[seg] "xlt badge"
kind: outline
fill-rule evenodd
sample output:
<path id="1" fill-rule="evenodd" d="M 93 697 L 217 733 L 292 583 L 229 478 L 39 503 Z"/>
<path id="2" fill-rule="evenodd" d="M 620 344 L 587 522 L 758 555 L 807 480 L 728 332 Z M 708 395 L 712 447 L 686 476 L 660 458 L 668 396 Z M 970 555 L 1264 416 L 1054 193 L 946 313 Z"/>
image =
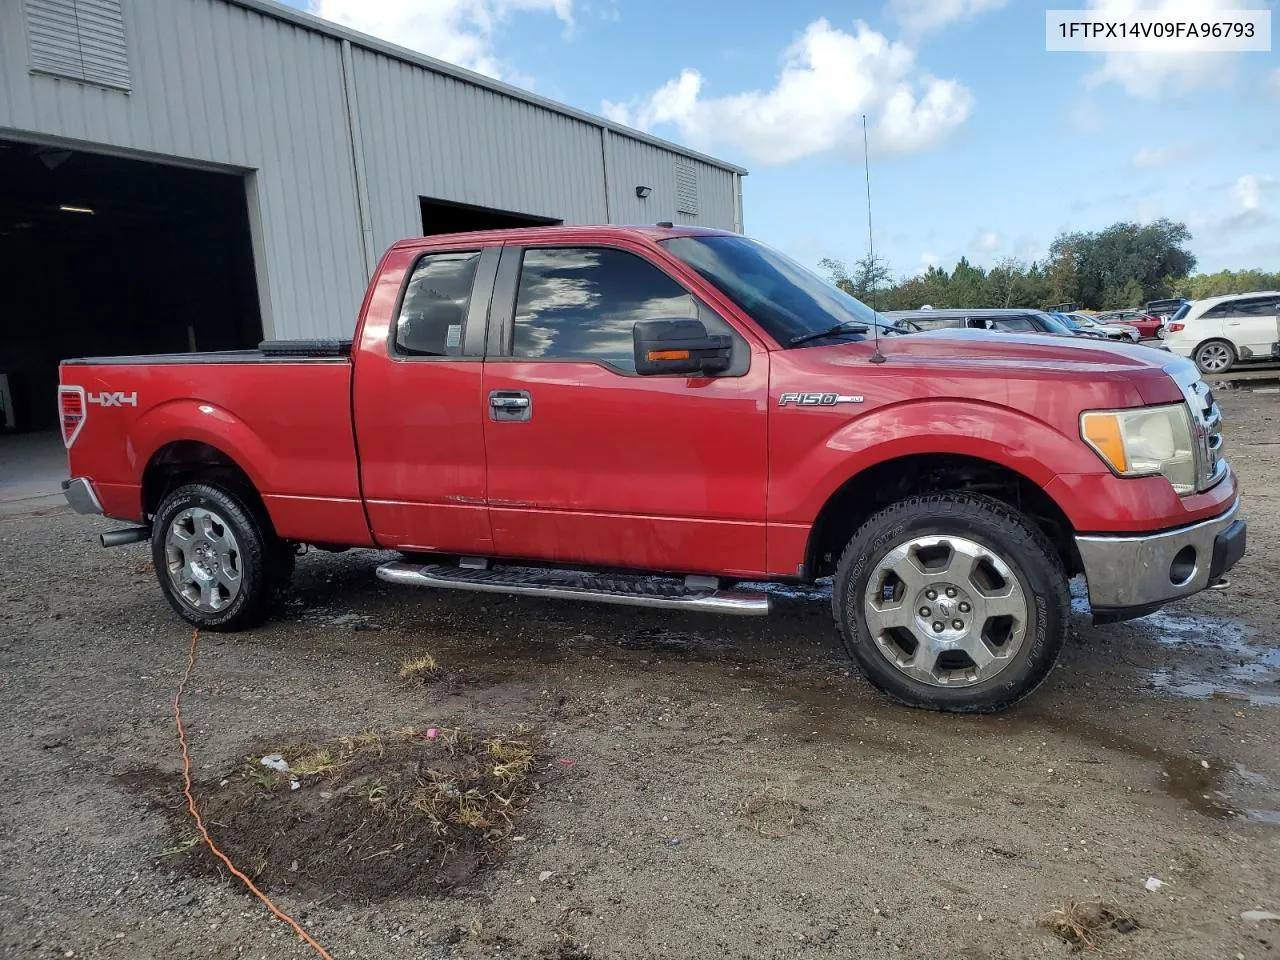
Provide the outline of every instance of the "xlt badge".
<path id="1" fill-rule="evenodd" d="M 783 393 L 780 397 L 778 406 L 783 407 L 788 405 L 811 406 L 832 406 L 844 403 L 863 403 L 864 397 L 860 395 L 841 395 L 833 393 Z"/>

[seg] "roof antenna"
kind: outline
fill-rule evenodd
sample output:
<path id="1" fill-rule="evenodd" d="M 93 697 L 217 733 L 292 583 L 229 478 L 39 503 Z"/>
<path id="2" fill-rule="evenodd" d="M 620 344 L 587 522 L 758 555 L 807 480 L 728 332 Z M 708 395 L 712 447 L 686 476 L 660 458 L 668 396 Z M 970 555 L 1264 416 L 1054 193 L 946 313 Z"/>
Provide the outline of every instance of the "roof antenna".
<path id="1" fill-rule="evenodd" d="M 862 120 L 864 139 L 864 163 L 866 175 L 866 183 L 868 218 L 869 260 L 869 276 L 871 284 L 871 306 L 877 317 L 873 323 L 874 351 L 870 359 L 872 363 L 885 363 L 886 359 L 879 349 L 879 330 L 876 289 L 876 265 L 872 227 L 871 202 L 871 192 L 869 170 L 869 152 L 867 134 L 867 117 L 863 113 Z"/>

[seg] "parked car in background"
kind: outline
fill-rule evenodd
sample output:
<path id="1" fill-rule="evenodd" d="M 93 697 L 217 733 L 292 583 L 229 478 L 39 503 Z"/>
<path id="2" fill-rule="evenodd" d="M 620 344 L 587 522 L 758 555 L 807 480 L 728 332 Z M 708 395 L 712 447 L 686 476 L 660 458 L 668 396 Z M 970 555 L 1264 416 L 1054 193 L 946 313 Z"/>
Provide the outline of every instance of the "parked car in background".
<path id="1" fill-rule="evenodd" d="M 1099 322 L 1094 316 L 1080 313 L 1056 313 L 1052 314 L 1059 318 L 1078 333 L 1089 333 L 1103 336 L 1108 339 L 1123 342 L 1137 343 L 1141 338 L 1139 330 L 1135 327 L 1127 324 Z"/>
<path id="2" fill-rule="evenodd" d="M 1137 328 L 1143 340 L 1164 336 L 1164 320 L 1138 310 L 1128 309 L 1107 312 L 1097 315 L 1095 319 L 1102 323 L 1123 323 Z"/>
<path id="3" fill-rule="evenodd" d="M 941 309 L 890 311 L 881 314 L 896 326 L 905 329 L 917 328 L 923 330 L 967 328 L 1005 332 L 1053 334 L 1068 336 L 1082 336 L 1105 340 L 1102 334 L 1076 330 L 1071 324 L 1048 312 L 1027 308 L 958 308 L 954 309 Z"/>
<path id="4" fill-rule="evenodd" d="M 1149 301 L 1145 307 L 1145 313 L 1150 316 L 1158 318 L 1167 322 L 1183 305 L 1189 302 L 1185 297 Z"/>
<path id="5" fill-rule="evenodd" d="M 1268 291 L 1237 295 L 1225 295 L 1187 303 L 1173 317 L 1167 326 L 1166 345 L 1173 353 L 1192 358 L 1202 373 L 1217 374 L 1227 372 L 1239 361 L 1280 360 L 1280 291 Z"/>

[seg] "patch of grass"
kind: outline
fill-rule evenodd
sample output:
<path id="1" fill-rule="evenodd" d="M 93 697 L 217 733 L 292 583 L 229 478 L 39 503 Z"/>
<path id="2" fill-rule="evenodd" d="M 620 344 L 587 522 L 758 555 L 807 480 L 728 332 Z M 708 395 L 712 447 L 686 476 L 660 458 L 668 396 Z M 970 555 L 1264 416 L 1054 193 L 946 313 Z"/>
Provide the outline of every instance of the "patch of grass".
<path id="1" fill-rule="evenodd" d="M 341 759 L 337 750 L 330 748 L 316 748 L 303 753 L 292 759 L 285 758 L 289 761 L 290 772 L 299 778 L 314 777 L 333 774 L 340 767 Z"/>
<path id="2" fill-rule="evenodd" d="M 1097 899 L 1069 903 L 1062 907 L 1048 911 L 1039 918 L 1038 924 L 1078 950 L 1096 951 L 1113 932 L 1128 933 L 1138 928 L 1138 922 L 1116 902 Z"/>
<path id="3" fill-rule="evenodd" d="M 431 653 L 424 653 L 418 656 L 409 658 L 403 661 L 398 671 L 398 675 L 403 679 L 424 683 L 433 682 L 442 678 L 443 672 L 436 658 Z"/>

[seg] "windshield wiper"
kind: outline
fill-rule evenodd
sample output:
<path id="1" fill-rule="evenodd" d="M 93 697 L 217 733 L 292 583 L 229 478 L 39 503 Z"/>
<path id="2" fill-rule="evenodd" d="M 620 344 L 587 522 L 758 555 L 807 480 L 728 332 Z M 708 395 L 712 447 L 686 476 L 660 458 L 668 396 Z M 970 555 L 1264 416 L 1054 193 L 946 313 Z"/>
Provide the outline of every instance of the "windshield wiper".
<path id="1" fill-rule="evenodd" d="M 865 324 L 849 321 L 845 321 L 822 331 L 802 335 L 791 339 L 788 343 L 788 347 L 793 347 L 814 340 L 836 335 L 842 333 L 850 333 L 865 334 L 870 328 Z"/>

